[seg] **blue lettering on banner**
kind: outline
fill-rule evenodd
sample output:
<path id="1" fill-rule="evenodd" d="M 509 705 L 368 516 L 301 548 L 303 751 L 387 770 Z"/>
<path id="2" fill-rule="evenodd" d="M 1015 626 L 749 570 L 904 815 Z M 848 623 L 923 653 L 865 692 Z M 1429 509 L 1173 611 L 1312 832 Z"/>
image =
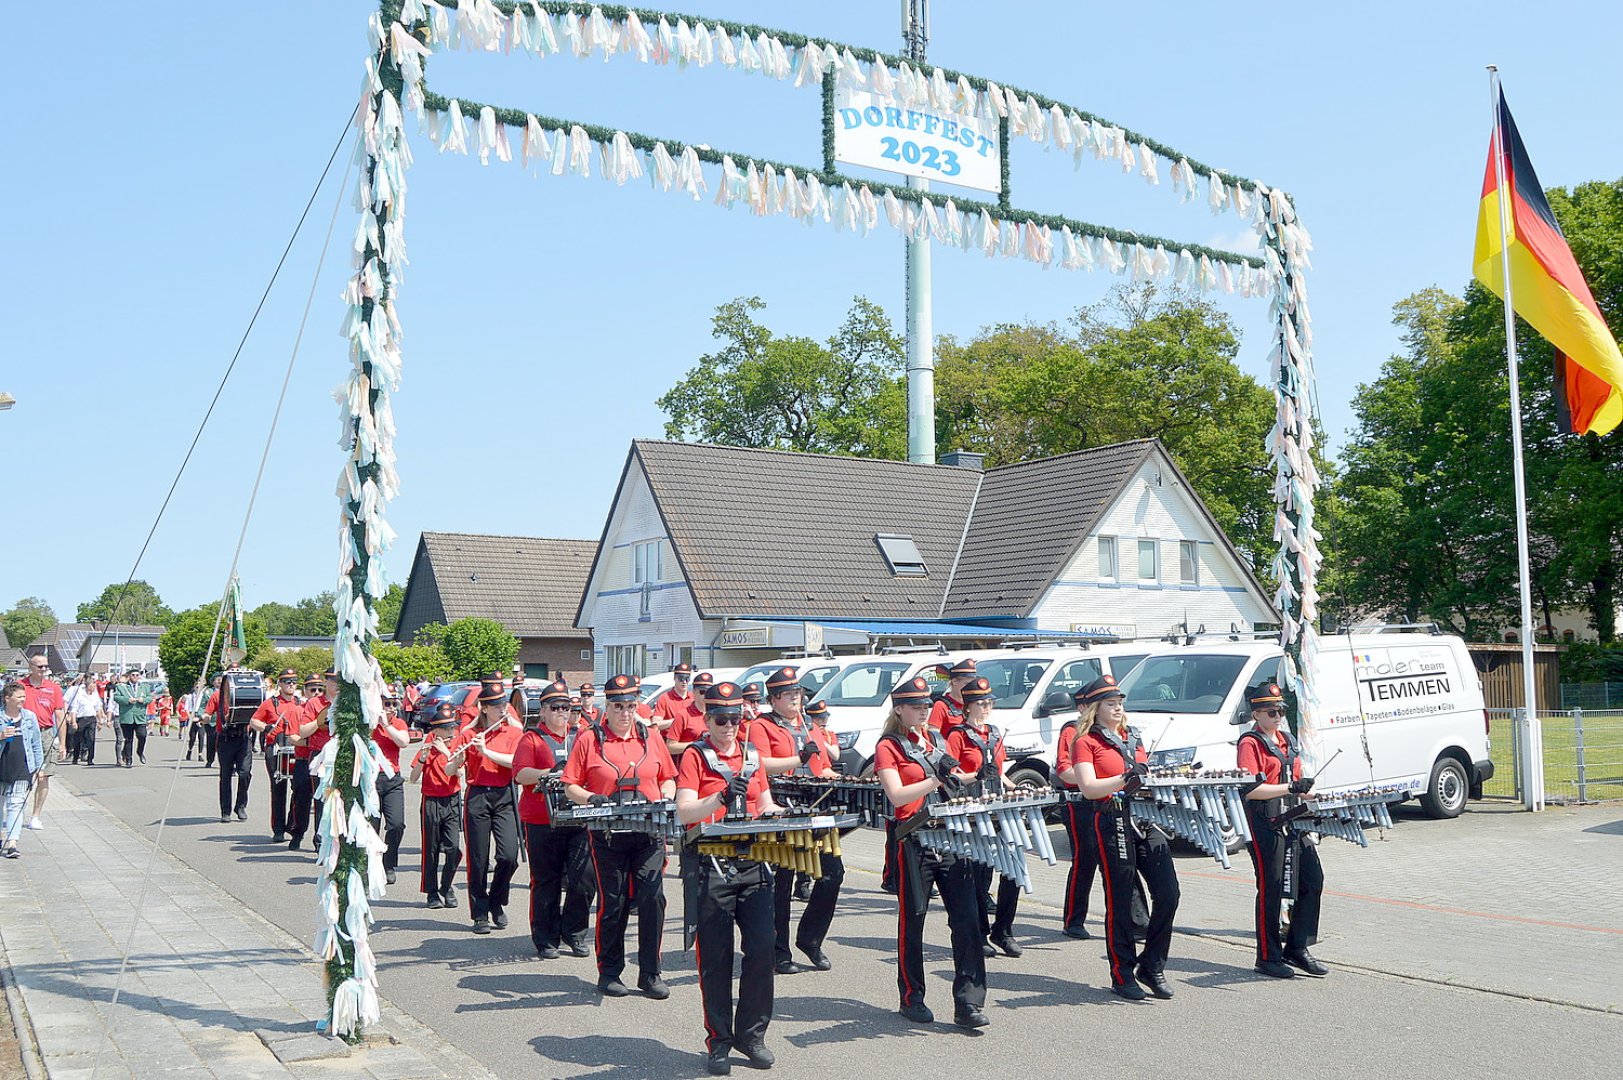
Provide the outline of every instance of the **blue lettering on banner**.
<path id="1" fill-rule="evenodd" d="M 864 109 L 844 108 L 839 110 L 841 125 L 848 131 L 866 127 L 917 131 L 922 126 L 925 135 L 936 135 L 973 151 L 982 159 L 988 156 L 994 144 L 992 140 L 952 120 L 910 110 L 870 106 Z M 953 176 L 961 171 L 956 151 L 920 145 L 911 140 L 887 136 L 882 140 L 884 157 L 937 170 L 944 176 Z"/>

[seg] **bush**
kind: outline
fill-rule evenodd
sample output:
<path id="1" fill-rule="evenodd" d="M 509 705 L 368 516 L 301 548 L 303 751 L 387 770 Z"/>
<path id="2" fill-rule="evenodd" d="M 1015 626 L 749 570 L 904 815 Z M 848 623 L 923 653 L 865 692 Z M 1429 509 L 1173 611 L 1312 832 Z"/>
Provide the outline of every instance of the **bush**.
<path id="1" fill-rule="evenodd" d="M 296 671 L 301 681 L 313 675 L 319 675 L 333 669 L 333 654 L 330 648 L 318 646 L 310 646 L 285 652 L 269 647 L 254 655 L 248 665 L 262 672 L 273 681 L 282 669 L 291 668 Z"/>
<path id="2" fill-rule="evenodd" d="M 1568 683 L 1597 682 L 1623 682 L 1623 643 L 1601 644 L 1588 642 L 1571 644 L 1561 658 L 1561 681 Z"/>
<path id="3" fill-rule="evenodd" d="M 386 680 L 404 685 L 422 679 L 432 682 L 446 681 L 451 677 L 452 665 L 438 645 L 405 645 L 394 642 L 381 642 L 374 645 L 373 653 Z"/>
<path id="4" fill-rule="evenodd" d="M 207 604 L 177 616 L 159 640 L 158 649 L 160 662 L 167 676 L 170 693 L 179 696 L 190 692 L 200 677 L 205 677 L 204 661 L 214 629 L 218 605 Z M 253 658 L 269 648 L 268 636 L 264 626 L 256 619 L 249 617 L 244 620 L 244 630 L 248 655 Z M 222 620 L 213 655 L 207 666 L 206 678 L 211 678 L 223 669 L 220 655 L 230 638 L 230 621 Z"/>
<path id="5" fill-rule="evenodd" d="M 471 680 L 495 673 L 504 673 L 510 669 L 518 654 L 519 641 L 499 623 L 489 619 L 467 618 L 451 624 L 444 633 L 441 648 L 450 666 L 452 680 Z"/>

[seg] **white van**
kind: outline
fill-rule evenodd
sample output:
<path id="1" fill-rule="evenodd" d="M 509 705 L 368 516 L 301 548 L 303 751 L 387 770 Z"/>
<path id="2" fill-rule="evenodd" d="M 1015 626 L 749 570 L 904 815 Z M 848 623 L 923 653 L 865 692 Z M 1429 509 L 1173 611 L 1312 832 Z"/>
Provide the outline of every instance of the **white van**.
<path id="1" fill-rule="evenodd" d="M 1477 673 L 1461 638 L 1421 632 L 1375 632 L 1322 636 L 1314 680 L 1318 702 L 1318 758 L 1308 767 L 1324 769 L 1317 782 L 1320 789 L 1378 784 L 1406 787 L 1433 818 L 1455 818 L 1495 772 L 1489 753 L 1488 721 Z M 1283 652 L 1277 642 L 1229 641 L 1157 648 L 1122 683 L 1129 723 L 1138 729 L 1156 764 L 1202 763 L 1207 768 L 1232 768 L 1236 741 L 1250 720 L 1245 688 L 1264 682 L 1277 682 Z"/>

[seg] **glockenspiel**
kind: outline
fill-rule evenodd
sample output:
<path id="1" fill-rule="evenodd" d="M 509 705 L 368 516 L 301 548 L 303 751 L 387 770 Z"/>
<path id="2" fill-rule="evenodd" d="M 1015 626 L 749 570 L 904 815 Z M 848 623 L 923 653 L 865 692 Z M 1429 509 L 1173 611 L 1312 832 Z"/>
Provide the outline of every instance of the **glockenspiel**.
<path id="1" fill-rule="evenodd" d="M 1019 884 L 1024 892 L 1033 891 L 1024 855 L 1030 851 L 1052 866 L 1058 863 L 1043 813 L 1060 800 L 1058 794 L 1052 790 L 1024 786 L 1006 794 L 957 798 L 941 802 L 926 802 L 919 811 L 896 825 L 896 838 L 898 842 L 912 835 L 926 848 L 955 855 L 989 867 Z"/>

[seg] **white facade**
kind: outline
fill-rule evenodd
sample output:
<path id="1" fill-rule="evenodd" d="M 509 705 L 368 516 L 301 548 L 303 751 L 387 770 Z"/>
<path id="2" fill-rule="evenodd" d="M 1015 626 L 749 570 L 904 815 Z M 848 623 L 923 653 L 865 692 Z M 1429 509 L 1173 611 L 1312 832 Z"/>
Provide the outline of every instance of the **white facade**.
<path id="1" fill-rule="evenodd" d="M 1157 455 L 1150 455 L 1032 612 L 1040 629 L 1109 633 L 1122 637 L 1158 637 L 1186 624 L 1191 633 L 1204 624 L 1209 632 L 1226 632 L 1232 625 L 1243 631 L 1277 619 L 1265 599 L 1257 592 L 1195 500 Z M 1101 559 L 1101 540 L 1115 543 L 1114 574 L 1109 573 L 1111 558 Z"/>

